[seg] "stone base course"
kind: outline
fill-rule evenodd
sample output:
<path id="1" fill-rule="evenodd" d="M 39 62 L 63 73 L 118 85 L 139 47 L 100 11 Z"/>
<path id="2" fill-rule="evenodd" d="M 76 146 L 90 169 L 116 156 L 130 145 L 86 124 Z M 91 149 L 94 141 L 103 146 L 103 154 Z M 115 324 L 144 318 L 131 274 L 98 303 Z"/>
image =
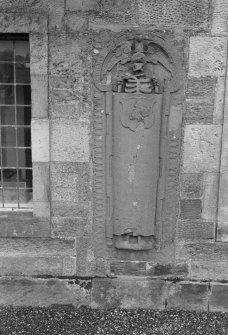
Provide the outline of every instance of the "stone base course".
<path id="1" fill-rule="evenodd" d="M 40 306 L 63 305 L 68 304 L 76 307 L 85 306 L 91 307 L 97 309 L 108 309 L 112 308 L 141 309 L 178 310 L 201 311 L 217 311 L 228 312 L 228 283 L 175 280 L 173 279 L 167 280 L 138 276 L 136 277 L 122 276 L 114 278 L 81 278 L 61 276 L 57 278 L 14 277 L 10 276 L 0 277 L 0 306 Z"/>

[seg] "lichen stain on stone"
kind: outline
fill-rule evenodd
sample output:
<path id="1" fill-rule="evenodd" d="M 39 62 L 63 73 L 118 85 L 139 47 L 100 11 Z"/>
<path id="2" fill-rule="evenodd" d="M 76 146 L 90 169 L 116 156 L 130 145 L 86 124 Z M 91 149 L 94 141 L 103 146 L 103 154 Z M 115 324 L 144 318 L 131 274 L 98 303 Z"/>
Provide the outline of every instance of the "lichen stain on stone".
<path id="1" fill-rule="evenodd" d="M 138 152 L 140 150 L 141 146 L 139 145 L 137 145 L 136 152 L 134 156 L 133 154 L 133 161 L 128 167 L 128 179 L 131 184 L 134 181 L 136 173 L 136 164 Z"/>

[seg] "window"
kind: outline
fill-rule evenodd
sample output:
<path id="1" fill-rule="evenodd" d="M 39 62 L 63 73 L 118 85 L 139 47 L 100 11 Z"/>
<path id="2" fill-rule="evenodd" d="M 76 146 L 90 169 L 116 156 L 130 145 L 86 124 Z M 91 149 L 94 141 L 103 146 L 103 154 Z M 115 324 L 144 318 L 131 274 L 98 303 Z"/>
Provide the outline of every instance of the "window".
<path id="1" fill-rule="evenodd" d="M 32 169 L 31 146 L 31 96 L 30 73 L 30 64 L 29 41 L 28 36 L 12 36 L 0 36 L 0 209 L 32 209 Z"/>

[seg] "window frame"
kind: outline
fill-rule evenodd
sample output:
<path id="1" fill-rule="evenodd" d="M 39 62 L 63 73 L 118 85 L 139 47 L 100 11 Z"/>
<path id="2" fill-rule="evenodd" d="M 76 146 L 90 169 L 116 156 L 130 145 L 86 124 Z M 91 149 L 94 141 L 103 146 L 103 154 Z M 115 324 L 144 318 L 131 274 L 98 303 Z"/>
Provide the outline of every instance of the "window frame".
<path id="1" fill-rule="evenodd" d="M 33 182 L 33 217 L 48 219 L 50 218 L 50 194 L 49 190 L 50 180 L 50 170 L 49 129 L 48 106 L 48 41 L 47 16 L 39 16 L 32 14 L 21 14 L 19 25 L 17 19 L 13 13 L 0 13 L 0 19 L 2 23 L 1 36 L 5 35 L 5 39 L 12 38 L 20 38 L 24 36 L 29 36 L 30 52 L 30 65 L 31 87 L 31 136 L 32 158 Z M 7 214 L 15 214 L 16 211 L 8 209 Z M 27 211 L 23 209 L 17 209 L 22 213 Z"/>

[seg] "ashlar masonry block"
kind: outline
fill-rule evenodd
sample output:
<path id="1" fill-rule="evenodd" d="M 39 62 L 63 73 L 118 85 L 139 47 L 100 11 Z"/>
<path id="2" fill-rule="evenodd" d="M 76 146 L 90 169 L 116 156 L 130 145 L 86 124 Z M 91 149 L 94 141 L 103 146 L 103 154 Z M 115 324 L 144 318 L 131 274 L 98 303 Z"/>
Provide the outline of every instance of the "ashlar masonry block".
<path id="1" fill-rule="evenodd" d="M 46 119 L 33 119 L 31 123 L 32 143 L 32 149 L 33 147 L 32 154 L 32 161 L 35 162 L 49 162 L 49 121 Z"/>
<path id="2" fill-rule="evenodd" d="M 186 125 L 185 130 L 184 142 L 183 149 L 183 172 L 186 173 L 212 172 L 219 172 L 220 151 L 221 139 L 221 135 L 222 127 L 218 125 Z"/>
<path id="3" fill-rule="evenodd" d="M 228 32 L 228 2 L 225 0 L 218 0 L 214 1 L 214 9 L 212 19 L 212 25 L 211 34 L 214 35 L 220 35 L 227 36 Z"/>
<path id="4" fill-rule="evenodd" d="M 32 104 L 32 114 L 33 118 L 47 118 L 48 116 L 48 79 L 47 75 L 31 75 L 31 84 Z"/>
<path id="5" fill-rule="evenodd" d="M 195 77 L 200 78 L 198 77 L 213 76 L 222 76 L 225 74 L 226 66 L 226 57 L 227 39 L 223 37 L 194 36 L 190 38 L 189 68 L 189 76 Z"/>
<path id="6" fill-rule="evenodd" d="M 47 16 L 38 14 L 30 13 L 20 13 L 20 15 L 17 14 L 19 13 L 11 13 L 13 12 L 3 13 L 1 11 L 0 16 L 0 27 L 1 33 L 37 33 L 41 34 L 43 33 L 47 33 Z"/>
<path id="7" fill-rule="evenodd" d="M 30 35 L 30 55 L 31 59 L 30 63 L 31 71 L 30 69 L 31 75 L 37 74 L 35 75 L 47 75 L 48 59 L 48 35 L 46 34 L 36 34 L 34 33 Z"/>
<path id="8" fill-rule="evenodd" d="M 77 162 L 85 162 L 89 161 L 89 139 L 90 141 L 89 132 L 89 126 L 87 122 L 80 123 L 76 121 L 70 120 L 65 120 L 61 119 L 51 121 L 51 161 Z"/>
<path id="9" fill-rule="evenodd" d="M 228 310 L 228 284 L 213 283 L 212 286 L 211 296 L 209 302 L 209 311 L 220 311 L 227 312 Z"/>
<path id="10" fill-rule="evenodd" d="M 204 189 L 202 203 L 202 218 L 207 221 L 214 221 L 216 220 L 217 212 L 218 190 L 219 180 L 219 174 L 218 172 L 216 173 L 208 173 L 204 174 Z"/>
<path id="11" fill-rule="evenodd" d="M 181 282 L 181 283 L 170 286 L 169 291 L 169 296 L 167 300 L 167 308 L 175 308 L 187 310 L 196 310 L 207 311 L 208 306 L 209 290 L 208 284 L 204 283 Z"/>
<path id="12" fill-rule="evenodd" d="M 167 286 L 165 282 L 161 280 L 152 280 L 144 278 L 132 277 L 123 278 L 119 277 L 114 279 L 107 278 L 103 279 L 94 279 L 93 281 L 92 298 L 91 307 L 96 308 L 148 308 L 165 309 L 165 301 L 167 293 Z"/>
<path id="13" fill-rule="evenodd" d="M 52 304 L 71 304 L 75 306 L 85 305 L 89 305 L 90 301 L 90 290 L 82 287 L 78 284 L 73 281 L 64 280 L 56 279 L 33 279 L 20 277 L 16 278 L 5 277 L 1 277 L 0 282 L 0 305 L 29 306 L 49 306 Z"/>

